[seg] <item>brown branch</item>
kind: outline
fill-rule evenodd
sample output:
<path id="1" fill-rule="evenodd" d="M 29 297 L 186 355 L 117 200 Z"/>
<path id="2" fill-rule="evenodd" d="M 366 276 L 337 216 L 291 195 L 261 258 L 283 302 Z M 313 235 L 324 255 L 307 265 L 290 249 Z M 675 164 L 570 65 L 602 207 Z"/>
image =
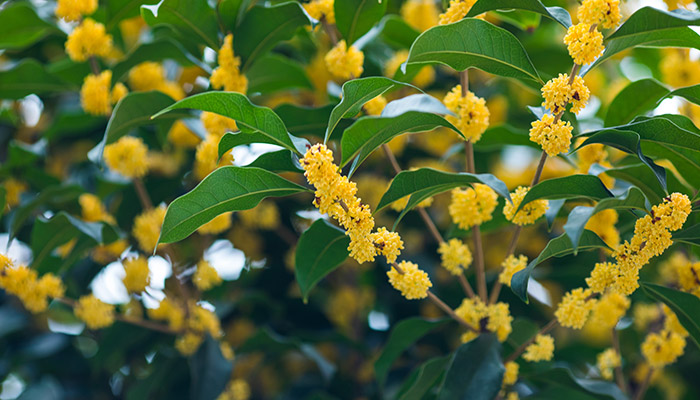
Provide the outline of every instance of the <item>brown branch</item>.
<path id="1" fill-rule="evenodd" d="M 133 183 L 134 187 L 143 209 L 148 210 L 153 208 L 153 204 L 143 182 L 140 178 L 134 178 Z"/>
<path id="2" fill-rule="evenodd" d="M 472 234 L 474 249 L 474 257 L 475 271 L 477 282 L 477 291 L 481 300 L 485 303 L 487 302 L 488 298 L 485 275 L 485 269 L 483 247 L 481 234 L 479 225 L 474 225 L 472 228 Z M 465 154 L 466 168 L 468 173 L 475 173 L 473 145 L 470 139 L 465 142 Z"/>
<path id="3" fill-rule="evenodd" d="M 475 294 L 473 289 L 466 278 L 463 273 L 458 274 L 458 278 L 463 289 L 469 298 L 474 298 Z"/>
<path id="4" fill-rule="evenodd" d="M 95 56 L 90 56 L 89 59 L 89 64 L 93 75 L 99 75 L 101 71 L 97 60 Z"/>
<path id="5" fill-rule="evenodd" d="M 627 386 L 624 379 L 624 374 L 621 365 L 616 366 L 614 371 L 617 384 L 621 391 L 626 394 L 628 393 Z M 619 335 L 618 331 L 613 326 L 612 331 L 612 341 L 614 350 L 621 361 L 623 356 L 621 355 Z"/>
<path id="6" fill-rule="evenodd" d="M 334 25 L 329 24 L 326 19 L 324 15 L 320 20 L 321 23 L 324 29 L 328 35 L 332 43 L 334 47 L 338 42 L 339 41 L 335 30 Z"/>
<path id="7" fill-rule="evenodd" d="M 651 381 L 652 376 L 655 370 L 651 367 L 649 367 L 649 369 L 642 383 L 642 384 L 635 395 L 634 400 L 641 400 L 643 399 Z"/>
<path id="8" fill-rule="evenodd" d="M 554 319 L 547 324 L 537 333 L 521 345 L 512 353 L 504 360 L 504 364 L 515 360 L 525 351 L 527 347 L 535 341 L 538 335 L 542 335 L 547 333 L 558 325 L 558 320 Z"/>

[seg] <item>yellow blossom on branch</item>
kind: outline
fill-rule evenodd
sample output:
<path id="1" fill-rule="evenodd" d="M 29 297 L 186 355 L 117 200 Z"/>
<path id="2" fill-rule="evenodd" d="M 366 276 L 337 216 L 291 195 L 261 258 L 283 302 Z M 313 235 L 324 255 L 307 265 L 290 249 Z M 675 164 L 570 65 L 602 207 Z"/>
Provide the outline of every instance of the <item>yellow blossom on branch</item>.
<path id="1" fill-rule="evenodd" d="M 128 178 L 142 178 L 148 171 L 148 162 L 147 158 L 148 150 L 142 139 L 131 136 L 123 136 L 115 142 L 105 146 L 104 151 L 104 161 L 109 168 Z"/>
<path id="2" fill-rule="evenodd" d="M 58 0 L 55 13 L 57 17 L 61 18 L 67 21 L 79 21 L 83 15 L 89 15 L 93 13 L 97 10 L 98 4 L 98 0 Z"/>
<path id="3" fill-rule="evenodd" d="M 536 200 L 524 205 L 516 214 L 516 211 L 529 190 L 527 187 L 520 186 L 513 192 L 510 195 L 512 202 L 507 201 L 503 209 L 503 212 L 506 219 L 518 225 L 522 226 L 534 223 L 538 219 L 545 214 L 548 208 L 548 200 Z"/>
<path id="4" fill-rule="evenodd" d="M 345 80 L 360 77 L 363 71 L 364 56 L 363 52 L 359 50 L 354 46 L 347 47 L 345 40 L 341 40 L 326 54 L 325 59 L 326 66 L 328 70 L 334 78 Z"/>
<path id="5" fill-rule="evenodd" d="M 554 338 L 550 335 L 538 334 L 535 339 L 535 342 L 531 344 L 527 347 L 523 356 L 524 359 L 531 362 L 548 361 L 553 357 L 554 345 Z"/>
<path id="6" fill-rule="evenodd" d="M 455 116 L 449 115 L 445 118 L 457 127 L 467 140 L 474 142 L 478 141 L 489 126 L 489 118 L 490 114 L 484 99 L 476 96 L 473 92 L 467 91 L 466 95 L 462 97 L 462 89 L 461 85 L 457 85 L 448 93 L 443 100 L 446 107 L 457 115 Z"/>
<path id="7" fill-rule="evenodd" d="M 74 311 L 75 316 L 84 322 L 89 329 L 99 329 L 107 327 L 113 324 L 115 317 L 115 311 L 114 306 L 103 302 L 91 294 L 81 297 L 75 306 Z"/>
<path id="8" fill-rule="evenodd" d="M 229 34 L 224 38 L 224 42 L 218 53 L 218 62 L 219 66 L 212 72 L 210 80 L 212 85 L 215 89 L 222 89 L 226 91 L 236 92 L 246 94 L 248 86 L 248 79 L 241 73 L 240 68 L 241 61 L 239 57 L 235 56 L 233 50 L 233 35 Z"/>
<path id="9" fill-rule="evenodd" d="M 531 141 L 539 144 L 549 157 L 553 157 L 563 153 L 568 152 L 571 142 L 573 128 L 569 122 L 565 122 L 549 114 L 544 114 L 541 120 L 532 121 L 529 137 Z"/>
<path id="10" fill-rule="evenodd" d="M 113 49 L 112 44 L 112 36 L 106 33 L 104 25 L 89 18 L 87 18 L 69 34 L 68 38 L 65 45 L 66 51 L 72 61 L 79 62 L 83 62 L 92 56 L 103 57 L 109 56 Z"/>
<path id="11" fill-rule="evenodd" d="M 472 261 L 472 254 L 468 246 L 458 239 L 454 238 L 446 242 L 440 243 L 438 251 L 441 257 L 441 265 L 453 275 L 459 275 L 471 265 Z"/>
<path id="12" fill-rule="evenodd" d="M 568 51 L 575 64 L 584 65 L 591 63 L 602 54 L 604 49 L 603 42 L 603 35 L 596 29 L 592 29 L 592 25 L 587 23 L 580 23 L 570 27 L 565 35 L 564 40 L 568 47 Z"/>
<path id="13" fill-rule="evenodd" d="M 419 269 L 417 264 L 406 261 L 402 261 L 398 265 L 402 273 L 393 267 L 387 273 L 391 285 L 402 294 L 405 298 L 410 300 L 417 299 L 421 299 L 427 297 L 427 293 L 432 284 L 426 272 Z"/>

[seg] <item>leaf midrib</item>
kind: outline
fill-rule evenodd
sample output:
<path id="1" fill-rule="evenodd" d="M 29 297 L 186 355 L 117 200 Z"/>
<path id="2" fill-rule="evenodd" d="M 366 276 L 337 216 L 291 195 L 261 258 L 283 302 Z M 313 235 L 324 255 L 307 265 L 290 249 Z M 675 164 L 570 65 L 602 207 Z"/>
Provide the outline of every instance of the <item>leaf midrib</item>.
<path id="1" fill-rule="evenodd" d="M 478 58 L 482 58 L 493 61 L 521 72 L 537 82 L 542 82 L 540 78 L 521 68 L 498 59 L 483 54 L 470 52 L 466 51 L 457 51 L 444 50 L 440 51 L 429 51 L 420 53 L 417 57 L 425 55 L 440 54 L 456 54 L 461 55 L 466 54 Z M 409 64 L 420 64 L 420 62 L 415 62 L 413 63 L 408 63 Z"/>

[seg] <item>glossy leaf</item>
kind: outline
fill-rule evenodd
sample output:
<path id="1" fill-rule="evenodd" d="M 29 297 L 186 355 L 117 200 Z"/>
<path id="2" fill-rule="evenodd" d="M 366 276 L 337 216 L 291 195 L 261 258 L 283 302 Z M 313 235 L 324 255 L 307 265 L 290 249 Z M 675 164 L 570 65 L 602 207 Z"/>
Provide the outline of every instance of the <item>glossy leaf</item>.
<path id="1" fill-rule="evenodd" d="M 623 196 L 611 198 L 602 199 L 594 207 L 584 206 L 577 206 L 570 211 L 566 224 L 562 227 L 571 240 L 574 252 L 576 254 L 580 238 L 589 219 L 594 215 L 606 209 L 626 209 L 646 211 L 646 198 L 639 188 L 631 186 Z"/>
<path id="2" fill-rule="evenodd" d="M 348 46 L 354 43 L 360 37 L 366 33 L 384 16 L 387 6 L 387 1 L 375 0 L 346 0 L 342 1 L 334 2 L 334 10 L 336 21 L 336 25 L 346 42 Z"/>
<path id="3" fill-rule="evenodd" d="M 303 67 L 298 63 L 286 57 L 278 55 L 269 54 L 261 57 L 255 62 L 246 75 L 249 80 L 249 93 L 257 93 L 268 94 L 283 90 L 294 89 L 299 88 L 312 89 L 312 85 Z M 284 74 L 279 72 L 284 70 Z"/>
<path id="4" fill-rule="evenodd" d="M 700 245 L 700 224 L 697 224 L 677 232 L 673 234 L 673 240 L 675 241 L 693 245 Z"/>
<path id="5" fill-rule="evenodd" d="M 427 334 L 431 331 L 447 324 L 449 319 L 428 320 L 417 317 L 413 317 L 401 321 L 393 328 L 379 357 L 375 362 L 374 367 L 375 375 L 380 387 L 384 387 L 391 366 L 394 362 L 406 349 L 412 345 L 419 339 Z"/>
<path id="6" fill-rule="evenodd" d="M 550 258 L 555 257 L 561 257 L 574 253 L 574 248 L 569 237 L 565 233 L 551 240 L 550 240 L 539 256 L 530 262 L 525 269 L 515 273 L 511 281 L 511 288 L 513 292 L 525 302 L 529 302 L 527 291 L 531 274 L 535 267 Z M 610 249 L 595 233 L 588 230 L 584 230 L 579 241 L 578 251 L 583 251 L 597 249 Z"/>
<path id="7" fill-rule="evenodd" d="M 403 87 L 411 87 L 413 86 L 383 77 L 369 77 L 367 78 L 360 78 L 351 80 L 342 85 L 342 92 L 341 101 L 332 111 L 329 118 L 324 139 L 324 144 L 328 139 L 341 119 L 355 116 L 366 102 L 377 96 L 381 95 L 391 90 Z"/>
<path id="8" fill-rule="evenodd" d="M 529 139 L 529 135 L 527 130 L 522 130 L 506 124 L 488 128 L 484 133 L 479 141 L 474 144 L 474 150 L 487 150 L 500 149 L 507 145 L 527 146 L 537 150 L 541 150 L 540 146 Z M 460 153 L 464 147 L 460 145 Z"/>
<path id="9" fill-rule="evenodd" d="M 593 200 L 599 200 L 614 196 L 597 176 L 580 174 L 582 175 L 573 175 L 559 178 L 555 178 L 542 181 L 530 189 L 522 200 L 517 210 L 521 210 L 523 206 L 533 201 L 540 199 L 547 199 L 551 200 L 564 199 L 583 198 Z"/>
<path id="10" fill-rule="evenodd" d="M 295 276 L 305 302 L 307 301 L 309 292 L 315 287 L 318 282 L 335 269 L 349 256 L 348 248 L 350 240 L 343 230 L 333 225 L 324 219 L 318 219 L 300 236 L 295 253 Z"/>
<path id="11" fill-rule="evenodd" d="M 275 172 L 303 172 L 298 160 L 295 155 L 288 150 L 280 150 L 262 154 L 247 166 L 250 167 L 256 167 Z"/>
<path id="12" fill-rule="evenodd" d="M 71 85 L 65 82 L 56 76 L 46 71 L 44 67 L 36 61 L 28 59 L 21 61 L 9 69 L 0 71 L 0 99 L 7 99 L 14 100 L 23 98 L 31 94 L 42 95 L 62 92 L 74 89 Z"/>
<path id="13" fill-rule="evenodd" d="M 494 334 L 481 334 L 475 339 L 460 346 L 454 354 L 450 365 L 447 370 L 444 381 L 437 398 L 439 400 L 490 400 L 496 397 L 501 388 L 502 381 L 505 370 L 500 354 L 500 344 Z"/>
<path id="14" fill-rule="evenodd" d="M 210 72 L 211 68 L 198 60 L 193 56 L 178 42 L 169 38 L 161 38 L 150 43 L 144 43 L 138 46 L 125 56 L 123 60 L 116 64 L 112 70 L 113 74 L 112 78 L 113 82 L 124 80 L 131 68 L 143 62 L 158 62 L 166 60 L 175 60 L 183 67 L 196 65 L 206 71 Z"/>
<path id="15" fill-rule="evenodd" d="M 367 116 L 359 119 L 342 134 L 341 145 L 342 151 L 341 166 L 345 166 L 354 159 L 350 174 L 377 148 L 399 135 L 406 133 L 422 132 L 429 131 L 438 127 L 445 127 L 460 132 L 454 126 L 442 117 L 436 114 L 411 111 L 392 117 L 381 117 Z"/>
<path id="16" fill-rule="evenodd" d="M 230 379 L 231 372 L 233 368 L 233 362 L 225 358 L 221 351 L 219 342 L 208 335 L 202 344 L 194 355 L 189 360 L 192 382 L 191 387 L 191 399 L 216 400 L 226 387 Z"/>
<path id="17" fill-rule="evenodd" d="M 641 282 L 641 287 L 647 296 L 657 301 L 663 302 L 675 313 L 682 326 L 686 329 L 696 345 L 700 347 L 700 321 L 697 319 L 700 314 L 700 298 L 691 294 L 662 286 L 646 282 Z"/>
<path id="18" fill-rule="evenodd" d="M 127 18 L 139 16 L 140 12 L 140 7 L 144 2 L 141 0 L 111 0 L 105 3 L 106 19 L 105 26 L 107 31 L 111 31 L 119 22 Z"/>
<path id="19" fill-rule="evenodd" d="M 11 216 L 9 224 L 10 228 L 9 231 L 11 240 L 15 236 L 17 232 L 36 210 L 44 206 L 51 206 L 64 205 L 65 203 L 74 201 L 84 192 L 83 188 L 77 185 L 58 185 L 51 186 L 43 190 L 31 200 L 18 206 L 16 210 Z"/>
<path id="20" fill-rule="evenodd" d="M 248 130 L 252 133 L 259 134 L 266 137 L 269 142 L 286 148 L 300 154 L 296 147 L 283 122 L 273 111 L 268 108 L 254 105 L 245 95 L 233 92 L 207 92 L 188 97 L 156 113 L 153 118 L 177 109 L 196 109 L 211 112 L 234 119 L 240 127 Z"/>
<path id="21" fill-rule="evenodd" d="M 51 33 L 58 33 L 64 35 L 59 29 L 40 18 L 29 2 L 11 2 L 4 5 L 0 10 L 0 49 L 6 50 L 21 49 L 31 45 L 35 43 Z"/>
<path id="22" fill-rule="evenodd" d="M 631 121 L 637 116 L 642 114 L 654 108 L 660 100 L 669 94 L 669 90 L 661 83 L 653 79 L 642 79 L 628 84 L 613 100 L 608 107 L 605 119 L 605 126 L 613 126 L 622 125 Z"/>
<path id="23" fill-rule="evenodd" d="M 217 9 L 220 20 L 221 19 L 222 23 L 228 30 L 233 31 L 239 23 L 251 4 L 254 4 L 254 0 L 222 0 L 218 2 Z"/>
<path id="24" fill-rule="evenodd" d="M 667 11 L 648 6 L 639 9 L 632 14 L 615 32 L 608 37 L 608 40 L 614 40 L 636 35 L 646 32 L 651 32 L 680 27 L 700 25 L 700 13 L 683 9 L 678 9 L 671 11 Z"/>
<path id="25" fill-rule="evenodd" d="M 649 200 L 651 204 L 659 204 L 665 196 L 670 192 L 676 192 L 688 193 L 689 191 L 684 185 L 677 180 L 673 174 L 668 174 L 667 178 L 668 190 L 662 186 L 651 170 L 645 164 L 634 164 L 610 169 L 604 169 L 605 173 L 611 177 L 625 181 L 639 188 Z"/>
<path id="26" fill-rule="evenodd" d="M 447 366 L 451 360 L 451 356 L 444 356 L 431 359 L 426 362 L 416 369 L 404 383 L 397 393 L 396 400 L 421 400 L 438 382 L 443 375 Z"/>
<path id="27" fill-rule="evenodd" d="M 434 97 L 427 94 L 414 94 L 389 102 L 382 111 L 381 117 L 395 117 L 410 111 L 439 114 L 444 115 L 456 115 L 446 107 L 441 101 Z"/>
<path id="28" fill-rule="evenodd" d="M 242 59 L 241 71 L 247 71 L 257 59 L 272 49 L 278 42 L 291 39 L 297 30 L 312 23 L 299 3 L 291 1 L 270 6 L 255 6 L 245 13 L 239 26 L 235 29 L 233 45 L 235 54 Z M 234 38 L 245 38 L 239 41 Z"/>
<path id="29" fill-rule="evenodd" d="M 440 63 L 459 71 L 474 67 L 493 74 L 528 81 L 543 83 L 519 40 L 509 32 L 482 20 L 469 18 L 452 24 L 437 26 L 422 33 L 413 44 L 410 50 L 407 64 L 431 64 Z"/>
<path id="30" fill-rule="evenodd" d="M 623 393 L 615 383 L 606 381 L 599 379 L 593 379 L 576 376 L 568 367 L 559 366 L 531 376 L 532 380 L 554 384 L 555 389 L 554 392 L 558 398 L 569 388 L 578 390 L 572 394 L 573 398 L 627 400 L 628 396 Z"/>
<path id="31" fill-rule="evenodd" d="M 534 12 L 545 16 L 554 20 L 566 28 L 572 25 L 571 17 L 567 11 L 560 7 L 546 7 L 538 0 L 478 0 L 468 12 L 467 17 L 474 17 L 487 11 L 500 10 L 521 10 Z"/>
<path id="32" fill-rule="evenodd" d="M 308 190 L 275 174 L 259 168 L 225 166 L 217 169 L 210 174 L 198 185 L 188 193 L 174 200 L 167 209 L 158 243 L 172 243 L 186 238 L 198 228 L 218 215 L 226 212 L 246 210 L 254 207 L 265 198 L 286 196 L 307 191 Z"/>
<path id="33" fill-rule="evenodd" d="M 263 143 L 276 145 L 279 144 L 269 137 L 258 132 L 249 133 L 247 132 L 228 132 L 220 139 L 218 147 L 218 156 L 220 158 L 226 153 L 235 147 L 242 145 L 247 145 L 255 143 Z M 295 143 L 297 148 L 303 149 L 309 143 L 304 138 L 294 138 Z"/>
<path id="34" fill-rule="evenodd" d="M 192 39 L 211 48 L 218 50 L 219 46 L 218 33 L 218 24 L 215 12 L 206 1 L 174 0 L 163 0 L 153 5 L 141 5 L 141 15 L 150 26 L 157 26 L 164 25 L 171 28 L 185 38 Z"/>

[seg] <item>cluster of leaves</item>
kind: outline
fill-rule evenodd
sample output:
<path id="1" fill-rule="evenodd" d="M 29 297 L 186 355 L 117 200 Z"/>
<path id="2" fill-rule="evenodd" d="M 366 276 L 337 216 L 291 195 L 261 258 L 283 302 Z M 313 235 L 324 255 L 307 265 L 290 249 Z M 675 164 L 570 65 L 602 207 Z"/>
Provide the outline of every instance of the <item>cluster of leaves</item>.
<path id="1" fill-rule="evenodd" d="M 369 179 L 365 193 L 380 192 L 372 205 L 378 219 L 403 233 L 408 253 L 438 282 L 441 297 L 454 306 L 463 298 L 460 286 L 440 270 L 435 245 L 414 208 L 432 196 L 436 204 L 429 210 L 449 238 L 473 235 L 451 224 L 446 209 L 447 191 L 479 182 L 489 185 L 502 197 L 493 220 L 481 227 L 486 246 L 500 252 L 486 262 L 498 267 L 510 225 L 500 213 L 510 188 L 529 180 L 535 168 L 508 169 L 507 157 L 517 156 L 527 163 L 539 147 L 528 140 L 526 130 L 534 115 L 541 116 L 539 92 L 543 80 L 569 68 L 571 60 L 558 38 L 572 18 L 563 7 L 546 7 L 538 0 L 478 0 L 468 17 L 487 12 L 491 22 L 470 18 L 420 33 L 399 16 L 401 1 L 336 0 L 337 33 L 365 53 L 364 75 L 343 84 L 329 79 L 310 66 L 329 48 L 321 23 L 311 18 L 297 1 L 222 0 L 218 2 L 171 0 L 152 2 L 105 0 L 94 14 L 125 52 L 111 68 L 114 82 L 125 81 L 130 69 L 144 61 L 161 62 L 173 70 L 193 69 L 200 78 L 209 77 L 214 61 L 208 53 L 219 48 L 225 34 L 234 33 L 234 51 L 249 82 L 248 94 L 214 91 L 200 81 L 190 80 L 187 98 L 177 102 L 159 91 L 133 92 L 122 98 L 108 118 L 84 114 L 77 95 L 91 65 L 70 61 L 62 51 L 67 36 L 52 14 L 53 3 L 37 6 L 25 0 L 0 4 L 0 142 L 0 179 L 27 182 L 19 203 L 6 208 L 7 187 L 0 188 L 0 206 L 8 243 L 34 270 L 59 274 L 73 299 L 80 296 L 109 269 L 89 256 L 96 247 L 129 237 L 134 217 L 141 212 L 138 187 L 104 169 L 101 158 L 102 148 L 128 134 L 143 138 L 150 149 L 179 160 L 174 173 L 150 174 L 144 180 L 148 198 L 168 206 L 159 241 L 178 248 L 164 291 L 173 291 L 179 279 L 188 284 L 190 267 L 224 239 L 245 255 L 245 267 L 240 276 L 202 294 L 199 299 L 213 305 L 236 355 L 233 364 L 223 357 L 217 343 L 209 338 L 187 362 L 173 348 L 170 335 L 121 322 L 99 332 L 85 331 L 66 306 L 55 301 L 44 315 L 31 318 L 9 294 L 0 296 L 0 377 L 26 387 L 21 398 L 217 398 L 231 376 L 248 381 L 256 398 L 495 398 L 502 385 L 503 359 L 532 338 L 563 291 L 580 285 L 607 244 L 585 227 L 592 215 L 607 209 L 626 210 L 618 225 L 625 238 L 631 236 L 635 218 L 672 192 L 686 193 L 695 203 L 700 185 L 700 132 L 690 114 L 648 115 L 665 99 L 676 97 L 700 105 L 700 85 L 669 89 L 658 66 L 665 47 L 700 48 L 700 38 L 689 26 L 700 25 L 700 13 L 640 8 L 606 38 L 606 53 L 581 73 L 599 86 L 593 92 L 598 101 L 585 116 L 566 115 L 585 145 L 599 143 L 621 151 L 607 174 L 618 182 L 611 191 L 598 178 L 602 165 L 572 176 L 572 154 L 550 160 L 542 182 L 532 188 L 521 204 L 540 199 L 551 200 L 545 223 L 529 228 L 518 249 L 533 260 L 502 295 L 516 317 L 512 334 L 503 345 L 488 333 L 459 346 L 459 330 L 430 304 L 404 301 L 387 283 L 383 267 L 358 267 L 348 259 L 348 239 L 342 230 L 311 212 L 313 198 L 298 161 L 311 143 L 324 141 L 337 150 L 340 167 L 355 179 L 392 176 L 390 164 L 381 157 L 381 145 L 409 141 L 398 155 L 405 166 L 442 166 L 402 171 L 385 187 Z M 578 335 L 557 345 L 557 362 L 522 366 L 523 392 L 534 398 L 625 398 L 616 385 L 586 376 L 585 366 L 603 346 Z M 494 174 L 463 174 L 462 143 L 458 130 L 444 117 L 450 113 L 431 93 L 445 93 L 458 80 L 451 70 L 472 72 L 472 90 L 501 104 L 502 112 L 476 145 L 476 170 Z M 194 153 L 173 148 L 166 135 L 176 121 L 185 120 L 196 134 L 205 135 L 196 118 L 201 110 L 235 119 L 240 131 L 226 133 L 219 143 L 219 157 L 233 149 L 241 156 L 258 155 L 252 162 L 218 168 L 199 183 L 190 174 Z M 667 303 L 696 343 L 700 342 L 700 299 L 691 295 L 653 284 L 658 269 L 644 269 L 642 288 L 632 298 Z M 248 225 L 236 216 L 232 230 L 214 237 L 194 232 L 219 214 L 255 209 L 273 197 L 281 220 L 272 230 Z M 80 221 L 79 195 L 95 192 L 115 215 L 116 224 Z M 690 258 L 700 256 L 700 222 L 696 212 L 673 240 Z M 700 391 L 693 379 L 700 353 L 693 347 L 674 368 L 691 399 Z M 618 325 L 624 354 L 637 354 L 642 338 L 626 318 Z M 390 78 L 381 75 L 391 53 L 410 49 L 407 63 Z M 120 24 L 136 18 L 148 25 L 135 45 L 128 44 Z M 360 116 L 363 104 L 381 94 L 391 99 L 380 116 Z M 410 83 L 425 64 L 436 70 L 436 81 L 422 90 Z M 409 195 L 407 205 L 395 214 L 386 207 Z M 656 387 L 649 397 L 665 395 Z M 528 293 L 539 302 L 527 305 Z M 137 299 L 149 306 L 147 294 Z M 66 254 L 60 248 L 74 242 Z"/>

